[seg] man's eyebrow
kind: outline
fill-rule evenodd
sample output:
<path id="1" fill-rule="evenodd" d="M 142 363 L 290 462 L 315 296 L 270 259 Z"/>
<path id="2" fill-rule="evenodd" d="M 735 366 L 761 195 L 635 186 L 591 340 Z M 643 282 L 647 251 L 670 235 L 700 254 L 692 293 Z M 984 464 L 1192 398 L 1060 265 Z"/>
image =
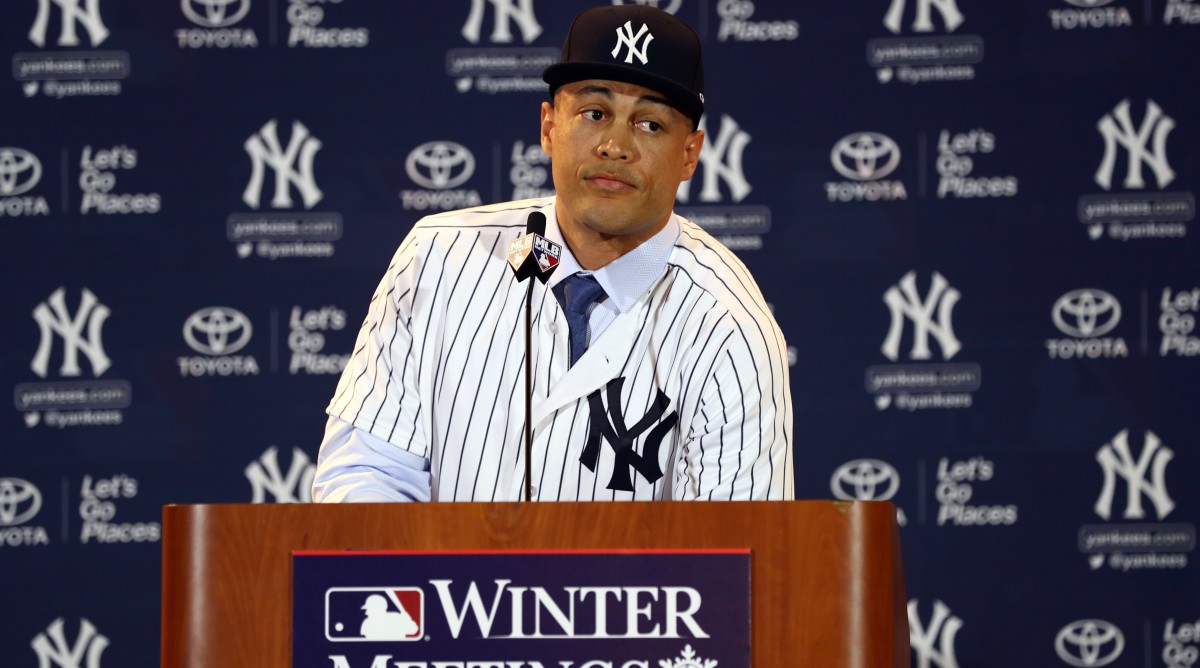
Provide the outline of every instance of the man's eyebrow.
<path id="1" fill-rule="evenodd" d="M 592 94 L 597 94 L 610 99 L 614 97 L 614 95 L 610 88 L 597 84 L 589 84 L 580 88 L 576 93 L 577 96 L 582 96 Z"/>
<path id="2" fill-rule="evenodd" d="M 639 96 L 638 103 L 654 103 L 674 108 L 674 106 L 670 101 L 663 97 L 656 95 L 651 95 L 651 94 Z"/>
<path id="3" fill-rule="evenodd" d="M 599 95 L 607 99 L 613 99 L 615 96 L 613 92 L 609 87 L 599 84 L 589 84 L 580 88 L 575 94 L 582 97 L 591 94 Z M 670 107 L 675 107 L 670 101 L 663 97 L 651 94 L 647 94 L 639 97 L 637 103 L 651 103 L 658 104 Z"/>

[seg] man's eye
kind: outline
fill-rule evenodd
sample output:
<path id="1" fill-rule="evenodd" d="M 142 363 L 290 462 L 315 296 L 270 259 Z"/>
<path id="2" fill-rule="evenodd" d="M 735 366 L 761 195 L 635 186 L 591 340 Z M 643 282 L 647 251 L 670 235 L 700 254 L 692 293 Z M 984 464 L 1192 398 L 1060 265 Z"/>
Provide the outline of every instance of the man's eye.
<path id="1" fill-rule="evenodd" d="M 656 121 L 648 120 L 642 122 L 643 128 L 649 132 L 654 133 L 660 132 L 662 129 L 662 125 Z"/>
<path id="2" fill-rule="evenodd" d="M 593 109 L 591 110 L 584 110 L 583 115 L 587 120 L 597 121 L 602 120 L 604 117 L 603 111 Z"/>

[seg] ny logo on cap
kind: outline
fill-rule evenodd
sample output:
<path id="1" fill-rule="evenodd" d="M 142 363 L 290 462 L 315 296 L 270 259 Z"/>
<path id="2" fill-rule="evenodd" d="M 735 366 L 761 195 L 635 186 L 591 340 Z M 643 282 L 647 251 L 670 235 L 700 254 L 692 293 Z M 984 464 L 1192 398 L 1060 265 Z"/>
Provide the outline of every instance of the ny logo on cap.
<path id="1" fill-rule="evenodd" d="M 618 41 L 611 54 L 616 59 L 623 44 L 628 47 L 624 61 L 626 63 L 632 63 L 635 55 L 643 65 L 648 64 L 647 47 L 654 38 L 644 23 L 635 35 L 630 21 L 626 21 L 624 25 L 616 29 Z M 641 47 L 636 46 L 641 39 Z"/>

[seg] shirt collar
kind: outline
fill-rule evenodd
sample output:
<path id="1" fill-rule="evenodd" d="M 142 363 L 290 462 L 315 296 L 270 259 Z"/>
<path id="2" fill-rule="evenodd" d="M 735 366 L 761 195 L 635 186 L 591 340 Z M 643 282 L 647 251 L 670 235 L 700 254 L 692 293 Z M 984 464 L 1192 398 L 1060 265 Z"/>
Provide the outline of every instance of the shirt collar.
<path id="1" fill-rule="evenodd" d="M 569 276 L 576 273 L 591 273 L 604 290 L 606 295 L 622 313 L 632 307 L 651 286 L 665 268 L 682 227 L 673 213 L 667 223 L 659 232 L 638 246 L 597 270 L 590 272 L 581 267 L 564 241 L 555 216 L 551 216 L 547 222 L 546 236 L 549 240 L 561 245 L 563 250 L 558 267 L 547 283 L 548 287 L 552 288 Z"/>

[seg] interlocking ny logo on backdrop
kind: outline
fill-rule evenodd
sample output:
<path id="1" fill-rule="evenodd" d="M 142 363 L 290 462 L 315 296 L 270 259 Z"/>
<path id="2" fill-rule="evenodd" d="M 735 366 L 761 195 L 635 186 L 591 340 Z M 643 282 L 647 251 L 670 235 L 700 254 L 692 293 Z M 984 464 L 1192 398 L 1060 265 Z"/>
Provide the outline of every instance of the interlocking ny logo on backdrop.
<path id="1" fill-rule="evenodd" d="M 20 195 L 32 189 L 39 183 L 42 172 L 42 165 L 35 155 L 23 149 L 12 147 L 0 148 L 0 197 L 6 197 Z"/>
<path id="2" fill-rule="evenodd" d="M 647 50 L 649 45 L 655 38 L 644 23 L 635 34 L 630 20 L 623 25 L 616 29 L 617 42 L 611 53 L 613 58 L 620 59 L 618 54 L 623 46 L 627 47 L 624 63 L 632 64 L 635 55 L 642 65 L 648 64 L 648 57 Z"/>
<path id="3" fill-rule="evenodd" d="M 1055 650 L 1060 659 L 1068 665 L 1080 668 L 1099 668 L 1113 663 L 1122 653 L 1125 642 L 1123 635 L 1119 628 L 1107 621 L 1096 619 L 1086 619 L 1072 622 L 1059 631 L 1055 639 Z"/>
<path id="4" fill-rule="evenodd" d="M 79 46 L 79 41 L 76 30 L 77 23 L 84 27 L 93 47 L 103 43 L 110 33 L 103 23 L 99 11 L 99 0 L 38 0 L 38 12 L 33 25 L 28 35 L 30 41 L 39 47 L 44 47 L 51 13 L 51 2 L 60 9 L 61 21 L 61 29 L 57 42 L 57 46 Z M 86 4 L 81 8 L 81 2 Z"/>
<path id="5" fill-rule="evenodd" d="M 63 668 L 101 668 L 100 657 L 110 643 L 107 637 L 98 633 L 96 628 L 87 618 L 81 618 L 80 631 L 73 645 L 68 645 L 64 632 L 64 621 L 61 617 L 55 619 L 47 628 L 45 632 L 39 633 L 30 644 L 37 654 L 40 668 L 50 668 L 53 664 Z"/>
<path id="6" fill-rule="evenodd" d="M 663 439 L 678 421 L 677 410 L 663 417 L 671 401 L 660 389 L 648 412 L 631 427 L 627 425 L 621 407 L 621 391 L 625 378 L 619 377 L 610 381 L 604 389 L 593 392 L 588 398 L 591 417 L 585 447 L 579 461 L 594 473 L 597 467 L 602 440 L 607 441 L 614 451 L 614 470 L 607 488 L 618 491 L 633 491 L 631 468 L 641 474 L 651 485 L 663 476 L 658 454 Z M 632 448 L 637 439 L 649 430 L 640 456 Z M 602 392 L 606 392 L 608 401 L 607 410 L 601 397 Z"/>
<path id="7" fill-rule="evenodd" d="M 959 668 L 955 653 L 955 636 L 963 625 L 963 621 L 952 614 L 950 609 L 941 600 L 935 600 L 933 614 L 927 627 L 922 624 L 918 610 L 918 598 L 908 601 L 907 610 L 910 632 L 910 646 L 917 656 L 912 668 L 931 668 L 935 664 L 940 668 Z"/>
<path id="8" fill-rule="evenodd" d="M 277 503 L 306 503 L 312 501 L 311 492 L 316 466 L 304 452 L 298 448 L 293 448 L 292 459 L 286 475 L 283 474 L 278 462 L 278 452 L 276 446 L 271 445 L 259 459 L 246 466 L 244 473 L 252 487 L 252 503 L 265 503 L 269 493 Z"/>
<path id="9" fill-rule="evenodd" d="M 1126 504 L 1123 513 L 1123 519 L 1140 519 L 1146 516 L 1141 502 L 1143 494 L 1150 499 L 1159 520 L 1164 519 L 1176 507 L 1167 490 L 1165 480 L 1165 469 L 1175 453 L 1163 444 L 1152 431 L 1146 430 L 1142 451 L 1135 462 L 1128 443 L 1128 430 L 1122 430 L 1111 441 L 1100 448 L 1095 457 L 1103 470 L 1104 481 L 1101 493 L 1094 507 L 1095 513 L 1105 520 L 1110 520 L 1118 476 L 1125 480 L 1127 488 Z"/>
<path id="10" fill-rule="evenodd" d="M 111 365 L 111 361 L 104 351 L 101 334 L 104 323 L 111 313 L 110 309 L 101 303 L 89 289 L 83 287 L 80 307 L 72 317 L 66 306 L 64 288 L 59 287 L 49 298 L 34 309 L 33 316 L 39 327 L 41 335 L 40 343 L 31 363 L 31 369 L 41 378 L 47 377 L 51 352 L 56 335 L 61 338 L 63 345 L 63 361 L 59 371 L 62 376 L 73 377 L 82 375 L 78 360 L 80 351 L 85 355 L 92 368 L 93 376 L 101 376 Z"/>
<path id="11" fill-rule="evenodd" d="M 525 44 L 533 42 L 543 31 L 534 14 L 533 0 L 472 0 L 470 12 L 462 30 L 463 37 L 473 44 L 480 42 L 486 4 L 490 3 L 494 8 L 494 20 L 492 33 L 489 39 L 493 43 L 511 43 L 514 38 L 509 26 L 515 22 Z"/>
<path id="12" fill-rule="evenodd" d="M 955 0 L 916 0 L 915 18 L 911 28 L 915 32 L 932 32 L 934 28 L 931 17 L 931 8 L 936 7 L 941 16 L 947 32 L 952 32 L 963 22 L 964 17 L 957 7 Z M 893 33 L 898 34 L 902 29 L 902 20 L 907 0 L 893 0 L 883 22 L 886 27 Z"/>
<path id="13" fill-rule="evenodd" d="M 252 162 L 252 175 L 243 195 L 243 201 L 252 208 L 259 209 L 265 169 L 268 165 L 275 170 L 274 194 L 270 205 L 275 208 L 289 208 L 293 206 L 289 186 L 294 186 L 300 192 L 305 208 L 310 209 L 322 200 L 323 194 L 316 184 L 313 171 L 314 156 L 322 147 L 321 141 L 311 135 L 307 127 L 298 120 L 293 121 L 291 135 L 286 150 L 282 149 L 278 135 L 276 119 L 271 119 L 261 128 L 260 132 L 249 137 L 243 145 Z"/>
<path id="14" fill-rule="evenodd" d="M 891 320 L 889 331 L 881 348 L 884 355 L 893 362 L 898 359 L 901 338 L 906 318 L 913 323 L 913 343 L 909 359 L 918 360 L 929 360 L 931 356 L 928 340 L 931 334 L 937 341 L 942 351 L 943 359 L 950 360 L 961 348 L 961 344 L 954 334 L 951 317 L 953 309 L 961 297 L 961 293 L 949 285 L 948 281 L 938 272 L 933 272 L 930 290 L 924 300 L 920 298 L 916 287 L 915 272 L 910 271 L 900 281 L 885 292 L 884 300 L 890 310 Z"/>
<path id="15" fill-rule="evenodd" d="M 741 202 L 753 189 L 744 176 L 743 155 L 746 147 L 752 140 L 752 136 L 740 128 L 739 124 L 730 116 L 722 114 L 720 129 L 714 141 L 706 141 L 702 147 L 699 159 L 700 172 L 703 176 L 703 185 L 699 197 L 702 202 L 719 202 L 722 198 L 718 181 L 724 181 L 729 190 L 734 202 Z M 683 203 L 687 203 L 690 195 L 690 185 L 695 180 L 694 176 L 692 180 L 681 182 L 677 192 L 677 199 Z M 697 130 L 706 131 L 707 117 L 703 117 Z"/>
<path id="16" fill-rule="evenodd" d="M 242 20 L 248 13 L 250 9 L 250 0 L 181 0 L 182 11 L 189 20 L 198 25 L 208 28 L 223 28 L 231 26 Z"/>
<path id="17" fill-rule="evenodd" d="M 1111 331 L 1119 324 L 1122 313 L 1120 303 L 1110 294 L 1104 291 L 1095 289 L 1080 289 L 1069 292 L 1056 301 L 1052 309 L 1052 319 L 1058 329 L 1069 336 L 1084 338 L 1093 338 L 1102 336 Z"/>
<path id="18" fill-rule="evenodd" d="M 1167 135 L 1175 128 L 1175 122 L 1152 100 L 1147 99 L 1146 112 L 1139 128 L 1134 128 L 1130 113 L 1130 103 L 1126 98 L 1116 105 L 1112 113 L 1106 115 L 1096 124 L 1105 142 L 1105 152 L 1095 176 L 1095 182 L 1107 191 L 1111 188 L 1118 144 L 1128 151 L 1128 164 L 1123 186 L 1129 189 L 1141 189 L 1145 187 L 1142 170 L 1143 163 L 1153 171 L 1159 189 L 1166 187 L 1174 180 L 1175 174 L 1167 161 L 1166 146 Z"/>

